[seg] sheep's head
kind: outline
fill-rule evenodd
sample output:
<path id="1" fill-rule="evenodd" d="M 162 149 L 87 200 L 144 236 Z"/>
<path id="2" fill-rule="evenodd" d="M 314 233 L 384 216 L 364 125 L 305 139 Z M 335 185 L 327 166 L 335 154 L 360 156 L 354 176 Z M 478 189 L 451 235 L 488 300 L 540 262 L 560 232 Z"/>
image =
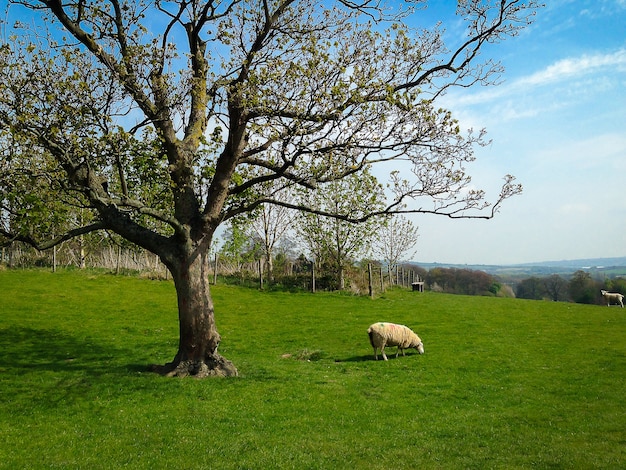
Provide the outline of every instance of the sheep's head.
<path id="1" fill-rule="evenodd" d="M 601 294 L 604 295 L 606 295 L 608 292 L 604 290 L 601 290 Z"/>
<path id="2" fill-rule="evenodd" d="M 422 342 L 420 342 L 415 348 L 419 353 L 420 354 L 424 354 L 424 347 Z"/>

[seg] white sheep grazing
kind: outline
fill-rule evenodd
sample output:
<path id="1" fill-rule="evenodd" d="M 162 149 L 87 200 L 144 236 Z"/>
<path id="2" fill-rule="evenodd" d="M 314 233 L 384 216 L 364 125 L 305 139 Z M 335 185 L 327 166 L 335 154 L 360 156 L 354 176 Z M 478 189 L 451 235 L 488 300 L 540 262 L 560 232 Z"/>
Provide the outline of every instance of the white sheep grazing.
<path id="1" fill-rule="evenodd" d="M 411 348 L 415 348 L 420 354 L 424 354 L 424 347 L 420 338 L 407 326 L 390 323 L 379 322 L 372 325 L 367 329 L 371 345 L 374 349 L 375 359 L 378 360 L 377 349 L 380 349 L 384 360 L 388 360 L 383 349 L 387 346 L 397 346 L 396 359 L 400 351 L 405 356 L 404 349 Z"/>
<path id="2" fill-rule="evenodd" d="M 619 293 L 611 293 L 601 289 L 601 293 L 607 303 L 607 306 L 610 306 L 612 302 L 613 303 L 619 304 L 622 308 L 624 308 L 623 299 L 624 297 L 625 296 Z"/>

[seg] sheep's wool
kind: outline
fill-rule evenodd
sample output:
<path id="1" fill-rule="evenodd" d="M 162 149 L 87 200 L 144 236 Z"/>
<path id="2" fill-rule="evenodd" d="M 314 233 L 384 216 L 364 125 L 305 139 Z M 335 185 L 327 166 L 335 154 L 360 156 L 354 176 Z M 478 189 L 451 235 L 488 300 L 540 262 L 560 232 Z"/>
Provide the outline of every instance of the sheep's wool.
<path id="1" fill-rule="evenodd" d="M 377 358 L 377 350 L 380 349 L 384 360 L 388 360 L 383 348 L 387 346 L 397 346 L 396 358 L 401 350 L 404 356 L 404 349 L 411 348 L 415 348 L 420 354 L 424 354 L 424 348 L 421 340 L 411 329 L 406 326 L 392 323 L 381 322 L 372 324 L 368 329 L 371 344 L 374 349 L 376 360 Z"/>

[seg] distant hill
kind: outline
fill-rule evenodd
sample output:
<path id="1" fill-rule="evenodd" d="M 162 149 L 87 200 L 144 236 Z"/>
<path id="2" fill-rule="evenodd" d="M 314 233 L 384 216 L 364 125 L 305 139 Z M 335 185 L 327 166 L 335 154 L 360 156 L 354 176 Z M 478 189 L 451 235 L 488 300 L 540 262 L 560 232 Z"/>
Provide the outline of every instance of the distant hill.
<path id="1" fill-rule="evenodd" d="M 480 265 L 433 263 L 424 263 L 416 261 L 410 263 L 421 267 L 428 270 L 438 267 L 479 270 L 495 275 L 520 277 L 527 276 L 547 276 L 552 274 L 569 275 L 578 270 L 583 270 L 596 274 L 605 275 L 610 277 L 619 276 L 626 276 L 626 257 L 615 257 L 613 258 L 599 258 L 535 262 L 511 265 Z"/>
<path id="2" fill-rule="evenodd" d="M 622 266 L 626 266 L 626 257 L 617 257 L 615 258 L 599 258 L 583 259 L 571 260 L 549 261 L 521 264 L 517 266 L 539 266 L 562 267 L 581 269 L 586 268 L 593 267 Z"/>

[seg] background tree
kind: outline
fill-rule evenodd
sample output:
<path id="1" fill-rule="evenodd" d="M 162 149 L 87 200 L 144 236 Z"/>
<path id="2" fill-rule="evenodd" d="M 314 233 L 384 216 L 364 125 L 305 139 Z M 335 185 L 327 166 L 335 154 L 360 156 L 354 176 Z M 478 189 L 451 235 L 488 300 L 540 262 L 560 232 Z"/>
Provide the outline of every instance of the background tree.
<path id="1" fill-rule="evenodd" d="M 449 112 L 437 106 L 437 100 L 449 87 L 491 83 L 502 69 L 489 58 L 482 60 L 480 53 L 485 46 L 513 35 L 528 24 L 536 6 L 535 1 L 459 2 L 457 13 L 466 26 L 466 36 L 446 44 L 442 29 L 420 30 L 409 26 L 420 14 L 409 4 L 383 5 L 376 1 L 347 2 L 174 0 L 169 2 L 102 0 L 14 0 L 5 23 L 23 29 L 3 35 L 11 40 L 0 48 L 0 141 L 14 143 L 13 157 L 2 169 L 0 193 L 3 209 L 0 233 L 6 241 L 18 240 L 44 250 L 75 236 L 106 229 L 158 255 L 173 276 L 178 300 L 180 340 L 174 360 L 157 370 L 170 375 L 236 375 L 236 367 L 216 351 L 220 342 L 208 280 L 208 254 L 215 231 L 225 221 L 268 202 L 314 213 L 316 208 L 275 200 L 261 189 L 268 181 L 315 190 L 376 164 L 397 160 L 407 171 L 391 173 L 384 207 L 354 219 L 345 214 L 327 214 L 352 222 L 363 221 L 380 212 L 434 213 L 452 217 L 492 217 L 505 199 L 521 191 L 508 175 L 499 194 L 490 204 L 482 191 L 472 189 L 465 165 L 474 159 L 473 146 L 483 143 L 483 132 L 463 134 Z M 6 224 L 7 193 L 14 194 L 13 207 L 21 207 L 34 192 L 28 183 L 19 188 L 4 187 L 14 173 L 26 169 L 58 201 L 88 210 L 91 214 L 50 239 L 47 232 L 35 229 L 28 211 Z"/>
<path id="2" fill-rule="evenodd" d="M 626 295 L 626 278 L 622 277 L 618 277 L 611 279 L 606 279 L 604 282 L 604 290 L 611 292 L 621 293 Z"/>
<path id="3" fill-rule="evenodd" d="M 219 256 L 223 262 L 229 262 L 233 265 L 232 272 L 240 272 L 243 268 L 243 263 L 253 263 L 259 259 L 261 239 L 254 237 L 253 231 L 251 227 L 252 221 L 243 217 L 230 219 L 222 237 L 223 243 L 219 251 Z"/>
<path id="4" fill-rule="evenodd" d="M 274 251 L 278 244 L 292 227 L 294 216 L 294 211 L 284 206 L 280 205 L 265 204 L 255 213 L 255 217 L 252 222 L 252 228 L 261 241 L 265 259 L 265 266 L 267 273 L 269 282 L 273 282 L 274 278 Z M 283 191 L 283 193 L 278 195 L 275 194 L 272 196 L 279 200 L 288 201 L 294 197 Z"/>
<path id="5" fill-rule="evenodd" d="M 536 277 L 532 277 L 523 280 L 517 285 L 516 292 L 516 297 L 525 299 L 542 300 L 546 294 L 546 286 L 542 279 Z"/>
<path id="6" fill-rule="evenodd" d="M 599 285 L 594 281 L 589 273 L 580 270 L 575 272 L 570 281 L 568 287 L 570 296 L 573 301 L 577 303 L 590 304 L 596 303 L 596 301 L 600 295 L 599 291 L 600 289 Z"/>
<path id="7" fill-rule="evenodd" d="M 280 274 L 282 278 L 293 275 L 296 261 L 301 253 L 301 248 L 295 239 L 294 234 L 296 233 L 291 230 L 294 227 L 290 227 L 290 232 L 282 236 L 275 250 L 274 263 L 273 268 L 275 272 L 275 275 Z"/>
<path id="8" fill-rule="evenodd" d="M 399 261 L 406 257 L 411 257 L 414 253 L 412 251 L 418 239 L 418 227 L 413 225 L 411 221 L 405 217 L 396 215 L 388 217 L 378 231 L 374 245 L 374 251 L 387 265 L 392 273 L 396 268 Z"/>
<path id="9" fill-rule="evenodd" d="M 499 292 L 501 286 L 495 281 L 493 277 L 484 271 L 452 268 L 433 268 L 425 275 L 425 281 L 431 290 L 437 290 L 455 294 L 476 295 L 489 295 L 489 293 L 496 294 Z"/>
<path id="10" fill-rule="evenodd" d="M 342 291 L 345 287 L 345 271 L 349 262 L 354 261 L 359 254 L 363 254 L 364 249 L 368 249 L 376 231 L 382 223 L 380 218 L 368 218 L 366 214 L 379 211 L 383 208 L 382 201 L 382 189 L 375 177 L 363 170 L 359 175 L 349 175 L 342 179 L 325 184 L 322 190 L 316 192 L 304 191 L 299 198 L 301 205 L 315 209 L 315 213 L 303 212 L 297 219 L 297 228 L 301 239 L 305 241 L 307 247 L 318 260 L 327 260 L 333 265 L 337 280 L 337 288 Z M 327 215 L 339 214 L 351 220 L 364 219 L 362 223 L 356 224 Z"/>
<path id="11" fill-rule="evenodd" d="M 559 301 L 567 299 L 567 291 L 568 285 L 567 281 L 557 274 L 554 274 L 544 279 L 545 291 L 550 298 L 554 301 Z"/>

